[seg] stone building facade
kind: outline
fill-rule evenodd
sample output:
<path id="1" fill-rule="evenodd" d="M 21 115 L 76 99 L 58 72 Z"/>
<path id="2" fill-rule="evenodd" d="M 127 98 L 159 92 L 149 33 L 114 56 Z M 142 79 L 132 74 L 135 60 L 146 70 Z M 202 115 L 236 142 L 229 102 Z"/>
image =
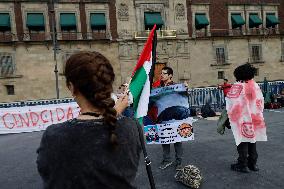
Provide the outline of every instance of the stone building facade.
<path id="1" fill-rule="evenodd" d="M 246 62 L 254 64 L 258 69 L 256 80 L 261 81 L 265 76 L 269 80 L 284 80 L 284 18 L 284 0 L 220 0 L 216 1 L 202 0 L 67 0 L 45 0 L 41 1 L 23 0 L 0 0 L 0 102 L 9 101 L 56 98 L 56 69 L 58 74 L 59 98 L 70 97 L 66 89 L 63 72 L 64 62 L 72 53 L 83 50 L 92 50 L 100 52 L 108 58 L 113 65 L 116 75 L 115 86 L 128 81 L 131 71 L 135 65 L 147 37 L 149 27 L 155 22 L 159 23 L 157 50 L 156 79 L 162 67 L 166 65 L 174 68 L 174 80 L 178 82 L 188 81 L 191 87 L 212 86 L 222 83 L 222 78 L 227 78 L 233 83 L 233 71 L 235 67 Z M 57 44 L 55 49 L 53 43 L 53 27 L 56 33 Z M 54 48 L 56 52 L 54 57 Z"/>

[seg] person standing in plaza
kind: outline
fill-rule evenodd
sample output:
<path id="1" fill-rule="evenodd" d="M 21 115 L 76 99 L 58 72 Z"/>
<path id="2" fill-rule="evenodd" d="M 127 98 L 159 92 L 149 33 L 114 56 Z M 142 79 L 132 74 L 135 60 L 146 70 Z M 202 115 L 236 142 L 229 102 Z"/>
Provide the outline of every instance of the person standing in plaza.
<path id="1" fill-rule="evenodd" d="M 172 120 L 181 120 L 186 118 L 190 116 L 189 108 L 184 108 L 184 103 L 180 104 L 179 105 L 179 101 L 175 101 L 175 98 L 171 95 L 166 95 L 162 98 L 167 98 L 168 106 L 172 101 L 173 106 L 165 109 L 164 111 L 159 110 L 160 112 L 157 118 L 155 119 L 156 123 L 163 123 Z M 158 87 L 163 87 L 173 85 L 175 84 L 172 79 L 173 75 L 173 69 L 169 67 L 164 67 L 161 71 L 161 75 L 159 83 L 160 84 L 155 86 Z M 165 169 L 173 164 L 170 154 L 170 144 L 162 144 L 163 154 L 163 159 L 161 164 L 159 168 L 161 169 Z M 176 170 L 178 170 L 182 169 L 182 160 L 183 152 L 182 143 L 180 142 L 176 142 L 175 144 L 174 142 L 175 154 L 175 159 L 176 157 L 175 164 Z M 163 106 L 164 105 L 160 104 L 159 107 Z M 178 106 L 181 105 L 183 106 Z"/>
<path id="2" fill-rule="evenodd" d="M 230 89 L 232 85 L 229 83 L 228 84 L 228 79 L 224 79 L 224 83 L 223 84 L 218 86 L 219 89 L 223 90 L 224 96 L 226 97 L 228 92 L 229 92 Z"/>
<path id="3" fill-rule="evenodd" d="M 220 85 L 218 85 L 218 88 L 223 91 L 224 97 L 224 99 L 223 97 L 224 102 L 222 106 L 223 108 L 226 104 L 226 100 L 225 99 L 227 95 L 227 94 L 231 88 L 232 86 L 229 82 L 228 84 L 228 79 L 223 79 L 224 81 L 224 83 Z"/>
<path id="4" fill-rule="evenodd" d="M 253 79 L 256 72 L 256 68 L 251 65 L 252 64 L 247 63 L 236 68 L 234 72 L 235 77 L 237 82 L 232 85 L 231 90 L 227 93 L 226 100 L 226 109 L 228 113 L 231 129 L 233 133 L 237 147 L 238 155 L 237 163 L 231 165 L 231 170 L 246 173 L 250 171 L 258 171 L 259 169 L 257 165 L 258 153 L 257 154 L 256 143 L 258 141 L 267 141 L 266 128 L 263 115 L 264 104 L 264 100 L 263 95 L 260 88 L 257 83 Z"/>
<path id="5" fill-rule="evenodd" d="M 135 179 L 138 167 L 141 150 L 141 144 L 139 138 L 138 127 L 141 127 L 137 121 L 120 115 L 128 105 L 128 97 L 126 94 L 118 99 L 116 105 L 111 97 L 113 89 L 114 72 L 110 62 L 101 54 L 97 52 L 80 52 L 71 56 L 66 62 L 65 71 L 66 83 L 69 90 L 81 109 L 81 113 L 78 117 L 65 122 L 49 126 L 44 133 L 41 140 L 40 146 L 37 151 L 38 155 L 37 160 L 37 167 L 45 189 L 79 189 L 102 188 L 106 189 L 115 188 L 119 188 L 132 189 L 136 188 L 135 183 Z"/>

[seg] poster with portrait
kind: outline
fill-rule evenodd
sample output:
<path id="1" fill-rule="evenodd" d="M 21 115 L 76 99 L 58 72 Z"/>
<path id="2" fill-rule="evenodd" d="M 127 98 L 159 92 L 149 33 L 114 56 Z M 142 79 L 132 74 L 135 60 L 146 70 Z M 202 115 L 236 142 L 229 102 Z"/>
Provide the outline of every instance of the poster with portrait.
<path id="1" fill-rule="evenodd" d="M 172 122 L 175 120 L 182 120 L 187 118 L 190 117 L 189 103 L 187 89 L 184 84 L 174 84 L 176 85 L 172 85 L 164 87 L 153 89 L 151 91 L 150 97 L 149 101 L 148 114 L 144 119 L 144 125 L 152 125 L 164 123 Z"/>
<path id="2" fill-rule="evenodd" d="M 182 120 L 160 124 L 144 126 L 144 131 L 147 145 L 148 144 L 167 144 L 185 141 L 194 140 L 194 136 L 193 127 L 192 125 L 195 120 L 193 118 L 189 117 L 189 118 Z"/>
<path id="3" fill-rule="evenodd" d="M 165 144 L 178 142 L 192 140 L 194 139 L 194 136 L 192 124 L 195 120 L 190 117 L 189 103 L 187 89 L 184 84 L 177 84 L 169 86 L 153 89 L 150 96 L 148 114 L 144 119 L 144 131 L 147 144 Z"/>

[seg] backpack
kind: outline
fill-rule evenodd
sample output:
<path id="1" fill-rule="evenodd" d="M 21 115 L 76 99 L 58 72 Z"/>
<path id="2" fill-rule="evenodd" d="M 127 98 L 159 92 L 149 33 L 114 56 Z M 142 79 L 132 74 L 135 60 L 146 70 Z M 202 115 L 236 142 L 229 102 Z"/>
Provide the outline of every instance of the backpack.
<path id="1" fill-rule="evenodd" d="M 197 112 L 195 108 L 190 108 L 190 116 L 197 116 Z"/>
<path id="2" fill-rule="evenodd" d="M 200 187 L 202 179 L 202 176 L 199 169 L 196 166 L 192 165 L 187 165 L 182 169 L 178 171 L 177 172 L 175 176 L 176 181 L 181 182 L 181 183 L 194 189 L 198 189 Z"/>
<path id="3" fill-rule="evenodd" d="M 209 104 L 210 103 L 206 103 L 201 109 L 201 115 L 203 118 L 212 117 L 216 116 L 216 114 L 211 108 Z"/>

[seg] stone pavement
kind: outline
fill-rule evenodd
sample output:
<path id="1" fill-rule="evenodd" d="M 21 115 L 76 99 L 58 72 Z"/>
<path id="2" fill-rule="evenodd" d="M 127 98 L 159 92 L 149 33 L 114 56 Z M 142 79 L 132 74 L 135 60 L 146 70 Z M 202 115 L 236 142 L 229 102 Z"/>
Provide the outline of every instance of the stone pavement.
<path id="1" fill-rule="evenodd" d="M 194 125 L 195 141 L 186 142 L 183 144 L 184 148 L 184 164 L 193 164 L 199 167 L 202 172 L 204 179 L 200 189 L 280 189 L 284 188 L 283 184 L 284 178 L 284 109 L 272 111 L 265 110 L 265 118 L 267 126 L 268 142 L 258 142 L 257 146 L 259 157 L 258 164 L 260 168 L 260 172 L 252 172 L 245 174 L 231 171 L 230 166 L 236 159 L 237 153 L 232 134 L 230 130 L 226 130 L 225 135 L 221 136 L 216 131 L 216 121 L 210 121 L 203 119 L 198 120 Z M 41 183 L 40 178 L 36 170 L 36 148 L 38 147 L 42 132 L 35 132 L 33 133 L 0 135 L 0 189 L 37 189 L 41 188 Z M 152 161 L 152 167 L 157 189 L 162 189 L 166 188 L 173 189 L 179 189 L 188 188 L 180 184 L 175 182 L 174 177 L 175 172 L 173 166 L 165 170 L 158 169 L 162 154 L 162 150 L 160 145 L 147 145 L 148 153 Z M 144 163 L 142 157 L 137 177 L 137 184 L 139 189 L 150 189 Z"/>

